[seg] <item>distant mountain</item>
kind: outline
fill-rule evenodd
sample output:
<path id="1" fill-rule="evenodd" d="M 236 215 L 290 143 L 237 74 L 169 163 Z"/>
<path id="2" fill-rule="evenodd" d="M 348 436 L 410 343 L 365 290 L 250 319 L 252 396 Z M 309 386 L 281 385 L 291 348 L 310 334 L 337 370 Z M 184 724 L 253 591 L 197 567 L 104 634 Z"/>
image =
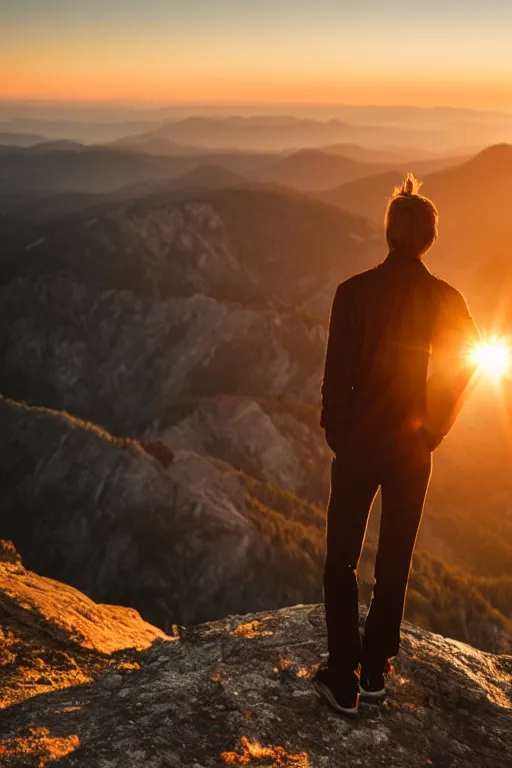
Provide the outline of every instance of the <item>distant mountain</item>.
<path id="1" fill-rule="evenodd" d="M 311 149 L 305 149 L 292 154 L 274 164 L 255 173 L 254 176 L 263 181 L 278 183 L 302 191 L 315 191 L 328 189 L 361 178 L 375 174 L 384 167 L 376 164 L 365 163 L 335 154 L 329 154 L 323 151 Z"/>
<path id="2" fill-rule="evenodd" d="M 260 115 L 242 116 L 237 115 L 226 117 L 193 116 L 167 123 L 144 133 L 127 138 L 133 145 L 152 147 L 165 140 L 183 145 L 201 146 L 205 149 L 228 149 L 271 151 L 290 151 L 304 147 L 319 148 L 329 145 L 343 143 L 362 143 L 366 145 L 379 146 L 401 142 L 405 145 L 423 146 L 435 148 L 446 141 L 446 136 L 438 129 L 409 129 L 394 125 L 363 125 L 336 119 L 322 120 L 296 117 L 288 115 Z"/>
<path id="3" fill-rule="evenodd" d="M 277 159 L 277 155 L 259 155 L 251 153 L 226 153 L 159 157 L 131 151 L 98 147 L 85 147 L 72 143 L 58 142 L 56 146 L 42 145 L 30 148 L 0 147 L 0 193 L 41 192 L 67 192 L 109 193 L 120 188 L 145 183 L 174 179 L 201 167 L 216 166 L 226 170 L 217 172 L 217 182 L 213 183 L 212 171 L 208 172 L 211 186 L 219 186 L 220 175 L 223 171 L 225 184 L 229 173 L 242 174 L 272 163 Z M 196 171 L 196 184 L 206 172 Z"/>
<path id="4" fill-rule="evenodd" d="M 16 152 L 0 151 L 0 192 L 51 191 L 74 192 L 74 191 L 101 192 L 109 191 L 128 184 L 175 175 L 179 173 L 171 157 L 163 160 L 142 154 L 109 150 L 98 148 L 87 148 L 79 150 L 63 149 L 44 151 L 30 149 Z"/>
<path id="5" fill-rule="evenodd" d="M 453 168 L 442 170 L 425 178 L 425 189 L 428 187 L 430 193 L 442 196 L 441 201 L 449 206 L 452 213 L 459 211 L 467 212 L 470 205 L 474 213 L 478 212 L 486 216 L 491 214 L 499 200 L 503 201 L 496 210 L 496 218 L 500 218 L 512 178 L 512 144 L 502 144 L 489 147 L 467 161 Z M 484 222 L 474 221 L 481 228 Z"/>
<path id="6" fill-rule="evenodd" d="M 107 206 L 122 202 L 131 202 L 142 198 L 164 196 L 169 200 L 190 196 L 190 190 L 217 189 L 232 187 L 249 187 L 255 186 L 242 176 L 211 164 L 195 168 L 189 172 L 173 179 L 154 180 L 127 185 L 113 191 L 104 193 L 78 192 L 62 192 L 58 193 L 36 192 L 0 193 L 0 238 L 8 230 L 12 231 L 17 221 L 16 230 L 24 227 L 28 230 L 33 225 L 84 211 L 90 211 L 92 216 L 97 211 L 103 212 Z"/>
<path id="7" fill-rule="evenodd" d="M 331 154 L 337 154 L 363 162 L 384 164 L 393 167 L 399 167 L 412 162 L 416 165 L 419 163 L 421 167 L 427 167 L 430 163 L 434 165 L 438 164 L 439 168 L 456 164 L 468 158 L 477 151 L 470 148 L 459 149 L 436 153 L 415 147 L 401 146 L 364 146 L 356 144 L 341 143 L 322 147 L 322 151 Z"/>
<path id="8" fill-rule="evenodd" d="M 141 152 L 154 155 L 187 155 L 205 152 L 204 148 L 200 147 L 183 144 L 173 141 L 165 136 L 151 134 L 147 135 L 143 135 L 127 136 L 110 143 L 108 146 L 115 148 Z"/>
<path id="9" fill-rule="evenodd" d="M 332 189 L 314 193 L 316 198 L 326 203 L 334 205 L 358 215 L 362 215 L 376 223 L 383 221 L 387 201 L 394 189 L 404 179 L 404 173 L 399 170 L 389 170 L 379 174 L 364 177 Z"/>
<path id="10" fill-rule="evenodd" d="M 512 217 L 508 214 L 512 208 L 512 144 L 491 146 L 459 166 L 428 175 L 424 180 L 424 194 L 432 197 L 440 211 L 440 240 L 432 254 L 431 262 L 435 269 L 443 268 L 448 276 L 461 281 L 461 286 L 467 293 L 475 309 L 485 321 L 504 331 L 512 327 L 512 311 L 509 300 L 512 289 L 512 265 L 510 259 L 510 244 L 512 240 Z"/>
<path id="11" fill-rule="evenodd" d="M 379 163 L 360 160 L 325 151 L 307 149 L 294 153 L 280 160 L 272 166 L 255 172 L 254 176 L 265 181 L 274 182 L 305 192 L 315 192 L 319 199 L 344 207 L 344 203 L 339 201 L 349 200 L 348 209 L 354 211 L 357 204 L 350 200 L 350 192 L 354 189 L 361 200 L 365 197 L 364 192 L 365 186 L 370 190 L 370 179 L 376 179 L 378 184 L 398 176 L 403 177 L 406 172 L 411 171 L 421 178 L 426 173 L 442 168 L 453 166 L 461 162 L 461 158 L 437 158 L 425 160 L 395 160 L 393 164 L 386 162 Z M 372 152 L 360 152 L 361 157 L 372 158 Z M 352 185 L 347 193 L 343 187 L 348 184 Z M 363 215 L 367 215 L 368 206 L 364 212 L 358 210 Z"/>
<path id="12" fill-rule="evenodd" d="M 327 154 L 337 155 L 361 162 L 372 164 L 381 164 L 388 165 L 399 164 L 415 156 L 416 150 L 405 148 L 397 148 L 389 149 L 382 147 L 363 146 L 355 143 L 337 143 L 320 148 Z M 418 150 L 418 158 L 422 155 L 429 157 L 429 153 Z"/>
<path id="13" fill-rule="evenodd" d="M 155 126 L 155 121 L 142 119 L 136 120 L 91 120 L 90 114 L 86 108 L 81 114 L 81 119 L 61 119 L 52 117 L 49 113 L 46 117 L 14 117 L 0 123 L 0 132 L 6 132 L 22 134 L 31 133 L 42 134 L 42 140 L 70 140 L 88 144 L 95 144 L 113 141 L 127 135 L 141 133 L 149 130 Z"/>
<path id="14" fill-rule="evenodd" d="M 315 192 L 315 197 L 325 202 L 336 205 L 357 214 L 362 215 L 379 224 L 382 220 L 387 200 L 393 191 L 394 187 L 400 184 L 406 172 L 411 172 L 421 180 L 434 171 L 455 167 L 465 162 L 466 158 L 446 155 L 445 157 L 414 160 L 396 159 L 391 167 L 378 173 L 362 177 L 336 187 Z"/>
<path id="15" fill-rule="evenodd" d="M 84 150 L 85 146 L 81 143 L 65 139 L 60 140 L 46 141 L 36 144 L 30 149 L 34 153 L 39 153 L 59 151 L 77 151 Z"/>
<path id="16" fill-rule="evenodd" d="M 505 115 L 485 116 L 477 112 L 472 114 L 446 110 L 403 110 L 401 117 L 398 109 L 396 119 L 392 119 L 393 109 L 357 110 L 331 108 L 326 119 L 292 116 L 305 110 L 291 110 L 291 115 L 270 115 L 192 116 L 155 126 L 142 133 L 125 134 L 128 142 L 139 148 L 165 147 L 167 142 L 210 149 L 234 149 L 268 151 L 291 151 L 306 147 L 315 148 L 344 144 L 378 148 L 420 147 L 428 152 L 443 153 L 462 146 L 484 146 L 489 143 L 510 140 L 512 136 L 512 117 Z M 455 119 L 461 116 L 463 120 L 458 124 Z"/>
<path id="17" fill-rule="evenodd" d="M 47 139 L 44 135 L 25 133 L 20 133 L 0 131 L 0 146 L 10 146 L 29 147 L 47 141 Z"/>
<path id="18" fill-rule="evenodd" d="M 157 182 L 149 182 L 119 189 L 115 195 L 109 195 L 110 199 L 116 197 L 122 200 L 129 200 L 156 194 L 169 192 L 173 190 L 208 189 L 220 189 L 237 186 L 242 187 L 249 183 L 246 177 L 222 167 L 212 164 L 205 164 L 196 167 L 184 174 L 170 180 L 164 180 Z"/>
<path id="19" fill-rule="evenodd" d="M 486 324 L 497 324 L 503 333 L 512 325 L 512 311 L 509 307 L 508 296 L 512 288 L 512 269 L 510 265 L 510 243 L 512 239 L 512 220 L 508 213 L 512 208 L 512 145 L 504 144 L 489 147 L 470 159 L 432 173 L 422 174 L 413 166 L 424 183 L 421 192 L 431 198 L 438 208 L 440 216 L 440 238 L 426 259 L 433 269 L 455 282 L 464 290 L 478 318 Z M 343 185 L 338 188 L 315 193 L 315 197 L 353 213 L 365 216 L 376 224 L 382 221 L 387 200 L 394 187 L 403 177 L 401 170 L 391 170 Z"/>
<path id="20" fill-rule="evenodd" d="M 199 146 L 210 149 L 227 149 L 277 151 L 304 146 L 317 146 L 337 141 L 348 133 L 352 138 L 356 134 L 355 127 L 336 120 L 323 122 L 286 116 L 276 116 L 257 115 L 249 117 L 233 116 L 225 118 L 190 117 L 180 121 L 166 123 L 160 127 L 138 137 L 132 137 L 131 142 L 138 141 L 140 145 L 153 146 L 154 142 L 168 141 Z"/>
<path id="21" fill-rule="evenodd" d="M 27 238 L 23 238 L 23 242 L 31 242 L 31 236 L 28 231 L 32 225 L 54 219 L 59 219 L 67 215 L 89 209 L 94 209 L 96 205 L 103 205 L 109 201 L 111 195 L 115 196 L 115 193 L 60 192 L 20 192 L 14 193 L 0 192 L 0 237 L 3 236 L 5 229 L 12 226 L 15 221 L 19 221 L 26 229 Z"/>
<path id="22" fill-rule="evenodd" d="M 158 154 L 168 154 L 168 142 L 175 142 L 173 154 L 181 153 L 181 146 L 208 149 L 233 149 L 278 151 L 345 143 L 377 147 L 417 147 L 438 153 L 458 147 L 482 147 L 489 144 L 512 140 L 512 119 L 510 114 L 445 108 L 426 109 L 407 107 L 380 107 L 317 105 L 266 105 L 263 114 L 254 114 L 256 107 L 224 106 L 170 106 L 155 108 L 114 105 L 99 106 L 70 104 L 23 104 L 12 102 L 0 104 L 0 131 L 15 133 L 37 133 L 52 139 L 69 139 L 89 144 L 106 143 L 128 138 L 139 143 L 138 149 Z"/>

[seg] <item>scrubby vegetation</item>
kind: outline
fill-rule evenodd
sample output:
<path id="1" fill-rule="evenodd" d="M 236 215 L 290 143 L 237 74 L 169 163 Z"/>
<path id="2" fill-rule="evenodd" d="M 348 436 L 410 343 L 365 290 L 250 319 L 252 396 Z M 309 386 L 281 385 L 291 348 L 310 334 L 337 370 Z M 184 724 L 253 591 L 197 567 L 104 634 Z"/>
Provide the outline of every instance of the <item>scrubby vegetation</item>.
<path id="1" fill-rule="evenodd" d="M 511 652 L 512 622 L 508 614 L 511 602 L 512 579 L 479 579 L 424 552 L 415 553 L 410 581 L 405 617 L 410 621 L 432 631 L 469 643 L 483 650 L 495 652 Z M 303 602 L 321 599 L 321 584 L 325 545 L 325 515 L 322 509 L 271 484 L 244 477 L 249 512 L 261 535 L 266 568 L 272 573 L 278 591 L 280 584 L 299 591 Z M 372 587 L 368 574 L 372 571 L 376 545 L 367 544 L 362 555 L 360 565 L 360 592 L 362 601 L 369 603 Z"/>

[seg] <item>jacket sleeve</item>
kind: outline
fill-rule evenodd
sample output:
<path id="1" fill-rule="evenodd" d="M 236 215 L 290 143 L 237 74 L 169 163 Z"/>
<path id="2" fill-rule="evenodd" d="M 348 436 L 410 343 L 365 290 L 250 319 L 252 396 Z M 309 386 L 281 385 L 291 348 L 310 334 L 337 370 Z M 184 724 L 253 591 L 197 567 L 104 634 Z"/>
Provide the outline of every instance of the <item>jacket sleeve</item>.
<path id="1" fill-rule="evenodd" d="M 462 294 L 447 285 L 442 299 L 437 322 L 432 341 L 430 368 L 427 386 L 426 411 L 424 426 L 429 433 L 439 438 L 446 436 L 453 426 L 464 403 L 469 384 L 475 373 L 476 366 L 471 354 L 475 346 L 480 340 L 480 335 Z"/>
<path id="2" fill-rule="evenodd" d="M 321 390 L 321 426 L 332 435 L 339 435 L 344 431 L 350 418 L 351 400 L 353 385 L 354 351 L 354 327 L 351 297 L 344 282 L 337 289 L 331 310 L 323 380 Z"/>

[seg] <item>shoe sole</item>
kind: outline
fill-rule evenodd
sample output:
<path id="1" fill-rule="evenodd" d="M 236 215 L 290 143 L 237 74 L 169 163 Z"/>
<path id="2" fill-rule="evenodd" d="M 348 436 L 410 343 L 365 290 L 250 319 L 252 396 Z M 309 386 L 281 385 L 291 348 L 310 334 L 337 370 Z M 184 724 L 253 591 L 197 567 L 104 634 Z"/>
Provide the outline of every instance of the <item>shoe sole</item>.
<path id="1" fill-rule="evenodd" d="M 355 707 L 349 708 L 340 707 L 329 688 L 324 684 L 315 680 L 313 684 L 318 693 L 324 698 L 332 709 L 336 712 L 351 718 L 357 717 L 358 712 L 359 694 L 357 694 L 356 704 Z"/>
<path id="2" fill-rule="evenodd" d="M 382 689 L 378 691 L 365 691 L 361 686 L 359 690 L 360 694 L 360 700 L 365 703 L 378 703 L 386 697 L 387 693 L 385 689 Z"/>

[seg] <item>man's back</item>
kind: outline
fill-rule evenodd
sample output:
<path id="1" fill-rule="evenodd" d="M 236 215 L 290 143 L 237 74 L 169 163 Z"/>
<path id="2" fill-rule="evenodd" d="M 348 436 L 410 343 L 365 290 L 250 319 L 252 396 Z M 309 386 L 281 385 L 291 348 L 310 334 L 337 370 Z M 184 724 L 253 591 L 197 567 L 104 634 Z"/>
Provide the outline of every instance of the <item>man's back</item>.
<path id="1" fill-rule="evenodd" d="M 389 660 L 400 651 L 400 631 L 410 567 L 431 473 L 433 451 L 452 426 L 474 368 L 467 353 L 479 336 L 461 293 L 429 273 L 422 260 L 438 237 L 438 212 L 431 200 L 418 194 L 420 183 L 409 173 L 400 188 L 396 188 L 388 202 L 384 221 L 389 253 L 384 263 L 339 285 L 331 313 L 322 396 L 322 422 L 333 456 L 328 510 L 324 588 L 329 663 L 315 674 L 316 689 L 336 711 L 354 717 L 360 698 L 374 703 L 387 695 L 385 682 Z M 382 505 L 372 598 L 362 640 L 359 631 L 357 568 L 373 501 L 380 488 Z"/>
<path id="2" fill-rule="evenodd" d="M 383 263 L 346 281 L 339 286 L 332 308 L 325 372 L 322 390 L 322 426 L 333 435 L 359 434 L 374 438 L 382 434 L 395 435 L 400 432 L 419 429 L 424 423 L 426 414 L 426 386 L 429 360 L 432 348 L 445 348 L 453 356 L 460 355 L 462 344 L 476 332 L 463 297 L 453 288 L 430 273 L 421 260 L 398 252 L 391 252 Z"/>

